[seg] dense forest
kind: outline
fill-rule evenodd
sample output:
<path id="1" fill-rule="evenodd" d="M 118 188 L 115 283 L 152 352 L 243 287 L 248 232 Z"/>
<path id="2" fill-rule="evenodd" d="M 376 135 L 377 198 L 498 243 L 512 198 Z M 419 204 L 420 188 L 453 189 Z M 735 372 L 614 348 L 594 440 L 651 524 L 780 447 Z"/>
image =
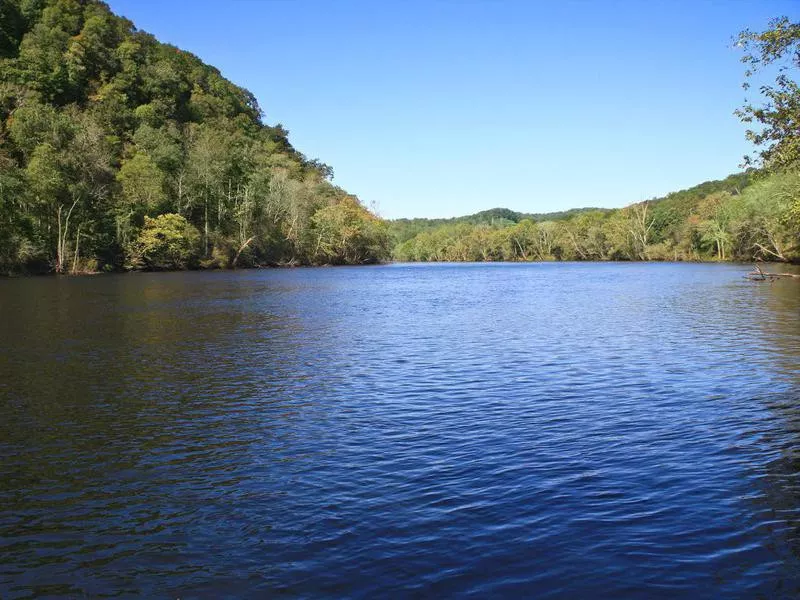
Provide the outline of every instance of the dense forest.
<path id="1" fill-rule="evenodd" d="M 392 221 L 391 232 L 395 242 L 394 257 L 404 261 L 530 261 L 553 260 L 752 260 L 790 261 L 800 258 L 800 228 L 792 212 L 800 195 L 800 173 L 792 171 L 769 175 L 756 171 L 749 171 L 718 181 L 713 181 L 618 210 L 588 209 L 541 215 L 526 215 L 505 209 L 496 209 L 457 219 Z"/>
<path id="2" fill-rule="evenodd" d="M 266 126 L 255 98 L 196 57 L 136 29 L 131 22 L 112 13 L 104 3 L 94 0 L 1 0 L 0 5 L 0 273 L 13 271 L 73 273 L 101 270 L 247 266 L 265 264 L 353 264 L 379 261 L 388 257 L 389 242 L 386 224 L 363 207 L 359 200 L 331 183 L 333 169 L 294 150 L 282 125 Z"/>
<path id="3" fill-rule="evenodd" d="M 800 89 L 790 75 L 800 67 L 800 25 L 776 18 L 765 32 L 742 32 L 736 45 L 744 50 L 745 89 L 753 75 L 776 72 L 774 84 L 758 86 L 760 104 L 746 104 L 737 115 L 754 128 L 746 133 L 760 153 L 745 160 L 745 172 L 616 210 L 589 208 L 549 214 L 526 214 L 499 208 L 454 219 L 400 219 L 387 223 L 370 212 L 354 197 L 332 183 L 333 169 L 296 151 L 282 125 L 267 125 L 255 98 L 191 54 L 158 41 L 96 0 L 0 0 L 0 273 L 29 272 L 83 273 L 106 270 L 205 268 L 270 265 L 365 264 L 393 258 L 406 261 L 655 260 L 800 260 Z"/>

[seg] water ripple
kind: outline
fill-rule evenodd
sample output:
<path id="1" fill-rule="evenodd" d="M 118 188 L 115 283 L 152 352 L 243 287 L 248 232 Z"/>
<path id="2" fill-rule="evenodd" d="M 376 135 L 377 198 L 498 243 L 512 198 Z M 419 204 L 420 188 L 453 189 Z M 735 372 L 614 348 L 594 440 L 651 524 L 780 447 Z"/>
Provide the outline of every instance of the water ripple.
<path id="1" fill-rule="evenodd" d="M 758 284 L 741 279 L 743 267 L 727 265 L 542 264 L 534 265 L 400 265 L 374 268 L 196 273 L 0 281 L 0 597 L 301 597 L 448 596 L 483 597 L 794 597 L 800 593 L 800 291 L 794 281 Z"/>

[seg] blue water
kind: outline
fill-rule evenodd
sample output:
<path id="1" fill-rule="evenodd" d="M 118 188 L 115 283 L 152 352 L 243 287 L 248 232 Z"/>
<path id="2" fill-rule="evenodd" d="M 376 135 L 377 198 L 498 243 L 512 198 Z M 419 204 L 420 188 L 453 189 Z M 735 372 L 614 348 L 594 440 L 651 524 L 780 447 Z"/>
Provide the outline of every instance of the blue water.
<path id="1" fill-rule="evenodd" d="M 747 266 L 670 264 L 529 264 L 521 265 L 421 265 L 0 280 L 0 598 L 77 597 L 224 598 L 293 597 L 791 598 L 800 595 L 800 281 L 757 283 L 742 278 Z"/>

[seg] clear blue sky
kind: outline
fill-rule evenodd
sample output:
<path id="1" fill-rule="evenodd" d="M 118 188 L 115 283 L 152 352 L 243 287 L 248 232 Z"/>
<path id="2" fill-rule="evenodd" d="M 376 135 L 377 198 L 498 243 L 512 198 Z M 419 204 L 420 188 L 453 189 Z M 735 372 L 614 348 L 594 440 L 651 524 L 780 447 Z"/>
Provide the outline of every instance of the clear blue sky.
<path id="1" fill-rule="evenodd" d="M 410 1 L 109 0 L 112 9 L 161 39 L 194 53 L 255 94 L 269 123 L 283 123 L 297 149 L 334 167 L 336 183 L 376 207 L 384 218 L 457 216 L 499 206 L 527 212 L 544 212 L 584 206 L 617 207 L 734 173 L 750 148 L 744 139 L 744 127 L 732 114 L 744 98 L 739 52 L 731 47 L 731 37 L 744 28 L 761 29 L 773 15 L 798 16 L 800 3 L 776 0 L 583 2 L 491 1 Z"/>

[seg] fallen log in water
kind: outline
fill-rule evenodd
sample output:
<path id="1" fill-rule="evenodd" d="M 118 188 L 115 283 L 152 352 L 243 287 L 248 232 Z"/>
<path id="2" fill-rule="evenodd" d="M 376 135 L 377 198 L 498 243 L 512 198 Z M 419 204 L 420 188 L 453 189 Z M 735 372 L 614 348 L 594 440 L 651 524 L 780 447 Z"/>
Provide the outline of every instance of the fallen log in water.
<path id="1" fill-rule="evenodd" d="M 800 279 L 800 274 L 784 273 L 774 273 L 762 271 L 758 264 L 755 264 L 755 270 L 747 274 L 748 278 L 755 281 L 772 281 L 783 278 L 796 278 Z"/>

